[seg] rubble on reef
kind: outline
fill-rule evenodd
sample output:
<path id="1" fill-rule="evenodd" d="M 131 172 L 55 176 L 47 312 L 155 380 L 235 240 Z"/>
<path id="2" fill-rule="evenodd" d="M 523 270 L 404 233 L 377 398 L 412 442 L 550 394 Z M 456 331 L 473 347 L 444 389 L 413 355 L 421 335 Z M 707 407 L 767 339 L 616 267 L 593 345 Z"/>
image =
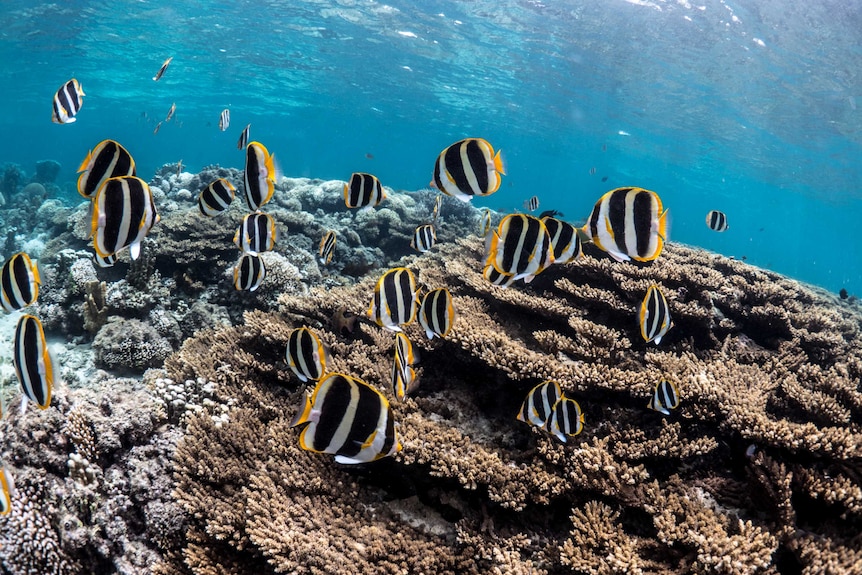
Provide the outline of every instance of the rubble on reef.
<path id="1" fill-rule="evenodd" d="M 530 282 L 501 290 L 482 279 L 478 209 L 446 197 L 434 249 L 419 256 L 409 248 L 412 231 L 431 217 L 434 192 L 392 193 L 378 209 L 360 212 L 344 208 L 340 182 L 285 178 L 266 212 L 274 217 L 282 235 L 265 262 L 270 272 L 256 293 L 237 292 L 229 275 L 240 252 L 230 240 L 246 208 L 240 196 L 216 219 L 197 213 L 196 193 L 213 179 L 224 176 L 241 189 L 241 171 L 211 166 L 194 175 L 165 166 L 151 182 L 162 219 L 147 238 L 141 258 L 130 264 L 127 254 L 112 268 L 95 267 L 86 244 L 86 210 L 63 209 L 66 226 L 46 241 L 40 265 L 44 280 L 36 310 L 50 334 L 65 334 L 62 377 L 49 410 L 12 410 L 0 423 L 2 459 L 15 475 L 17 496 L 11 513 L 0 521 L 0 566 L 10 575 L 99 573 L 177 575 L 308 573 L 554 574 L 559 573 L 859 573 L 862 565 L 862 313 L 858 304 L 728 258 L 673 243 L 651 264 L 617 263 L 588 245 L 585 257 L 567 265 L 553 265 Z M 283 353 L 291 329 L 310 326 L 332 352 L 328 369 L 361 378 L 390 398 L 403 448 L 397 455 L 357 467 L 336 464 L 330 456 L 302 451 L 291 423 L 306 390 L 287 367 Z M 398 403 L 390 390 L 394 335 L 365 318 L 375 280 L 396 264 L 413 270 L 423 291 L 446 286 L 454 297 L 456 324 L 446 339 L 428 340 L 416 322 L 404 329 L 419 353 L 417 390 Z M 566 444 L 514 418 L 529 389 L 551 378 L 584 409 L 585 430 Z M 659 284 L 670 305 L 674 326 L 658 346 L 642 341 L 636 312 L 649 285 Z M 670 378 L 680 387 L 682 404 L 667 417 L 645 408 L 659 379 Z M 339 235 L 331 266 L 316 260 L 317 243 L 329 228 Z"/>

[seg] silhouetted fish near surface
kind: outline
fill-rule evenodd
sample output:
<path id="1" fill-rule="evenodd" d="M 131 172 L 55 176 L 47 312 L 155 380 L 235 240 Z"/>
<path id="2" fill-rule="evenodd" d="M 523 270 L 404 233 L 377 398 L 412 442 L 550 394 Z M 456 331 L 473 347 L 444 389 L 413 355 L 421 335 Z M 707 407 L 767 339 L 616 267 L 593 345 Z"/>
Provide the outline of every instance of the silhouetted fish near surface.
<path id="1" fill-rule="evenodd" d="M 601 182 L 606 182 L 608 180 L 608 176 L 604 176 L 601 178 Z"/>
<path id="2" fill-rule="evenodd" d="M 164 121 L 166 122 L 170 121 L 174 114 L 176 110 L 176 104 L 174 103 L 173 102 L 166 117 Z"/>
<path id="3" fill-rule="evenodd" d="M 153 76 L 153 81 L 159 81 L 162 77 L 167 69 L 173 58 L 174 57 L 168 57 L 164 62 L 154 77 Z"/>

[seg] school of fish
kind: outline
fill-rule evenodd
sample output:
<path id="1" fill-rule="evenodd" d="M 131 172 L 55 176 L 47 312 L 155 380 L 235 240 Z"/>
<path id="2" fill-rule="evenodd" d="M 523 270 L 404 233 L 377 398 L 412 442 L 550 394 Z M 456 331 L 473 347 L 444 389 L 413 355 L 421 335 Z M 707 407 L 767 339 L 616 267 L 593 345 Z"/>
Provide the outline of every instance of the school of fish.
<path id="1" fill-rule="evenodd" d="M 667 211 L 656 193 L 636 186 L 611 189 L 597 200 L 584 225 L 579 228 L 561 219 L 561 213 L 551 209 L 536 217 L 523 212 L 506 215 L 494 227 L 492 211 L 482 209 L 477 232 L 485 239 L 485 257 L 479 266 L 486 281 L 505 290 L 519 280 L 528 283 L 550 266 L 569 264 L 584 258 L 583 242 L 589 242 L 618 262 L 650 262 L 659 257 L 668 238 Z M 393 455 L 402 449 L 388 398 L 376 388 L 351 375 L 327 371 L 331 359 L 329 349 L 309 327 L 299 327 L 290 334 L 285 352 L 286 363 L 301 382 L 312 384 L 291 425 L 302 427 L 298 444 L 306 450 L 334 455 L 337 462 L 347 464 L 365 463 Z M 131 260 L 139 257 L 144 238 L 160 220 L 149 185 L 137 175 L 135 161 L 127 149 L 114 140 L 105 139 L 88 152 L 78 168 L 77 191 L 91 203 L 90 233 L 94 260 L 101 268 L 115 265 L 118 255 L 128 250 Z M 446 339 L 456 324 L 455 300 L 447 287 L 423 290 L 411 269 L 401 266 L 382 273 L 371 294 L 366 316 L 380 327 L 394 333 L 391 393 L 399 402 L 418 388 L 417 364 L 420 357 L 403 328 L 417 320 L 429 340 Z M 274 218 L 261 210 L 272 198 L 283 176 L 274 155 L 261 142 L 249 141 L 250 124 L 244 126 L 236 146 L 245 153 L 243 196 L 247 210 L 232 239 L 241 253 L 232 273 L 236 290 L 255 291 L 267 274 L 261 254 L 274 249 L 280 236 Z M 430 185 L 439 191 L 427 221 L 416 228 L 409 246 L 421 254 L 435 248 L 445 195 L 466 202 L 497 193 L 506 170 L 500 151 L 483 138 L 465 138 L 443 149 L 434 163 Z M 13 342 L 13 363 L 22 394 L 22 411 L 30 401 L 43 410 L 50 406 L 54 387 L 59 383 L 59 370 L 38 317 L 24 313 L 17 322 Z M 534 386 L 527 395 L 515 418 L 538 428 L 564 442 L 582 432 L 586 417 L 577 400 L 566 396 L 559 382 L 549 380 Z M 0 269 L 0 301 L 8 314 L 25 308 L 37 301 L 41 280 L 37 264 L 24 252 L 11 256 Z M 644 342 L 658 345 L 673 326 L 669 303 L 659 285 L 653 283 L 644 295 L 637 321 Z M 348 209 L 371 210 L 387 200 L 387 192 L 375 175 L 356 171 L 343 185 L 344 202 Z M 224 178 L 208 183 L 198 194 L 197 211 L 202 217 L 215 218 L 229 210 L 238 190 Z M 52 97 L 52 123 L 76 123 L 86 93 L 74 77 L 62 85 Z M 680 405 L 681 394 L 677 384 L 664 378 L 657 383 L 646 407 L 667 416 Z M 11 512 L 15 483 L 7 466 L 0 473 L 0 516 Z M 334 258 L 337 239 L 335 230 L 327 230 L 319 242 L 318 263 L 328 266 Z M 727 215 L 714 209 L 706 215 L 706 225 L 715 232 L 727 231 Z M 219 115 L 218 130 L 228 130 L 231 111 L 226 108 Z M 538 195 L 524 201 L 524 209 L 531 213 L 540 207 Z M 174 58 L 168 57 L 152 79 L 158 83 Z M 153 133 L 175 116 L 175 102 Z"/>

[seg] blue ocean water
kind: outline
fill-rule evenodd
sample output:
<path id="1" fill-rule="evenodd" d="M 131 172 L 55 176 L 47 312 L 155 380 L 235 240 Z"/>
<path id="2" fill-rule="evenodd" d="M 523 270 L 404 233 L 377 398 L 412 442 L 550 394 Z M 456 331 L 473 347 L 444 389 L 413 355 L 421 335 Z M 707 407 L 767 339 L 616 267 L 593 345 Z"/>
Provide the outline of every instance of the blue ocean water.
<path id="1" fill-rule="evenodd" d="M 474 202 L 510 212 L 536 194 L 543 209 L 560 209 L 570 221 L 582 221 L 605 190 L 632 184 L 657 191 L 674 218 L 671 239 L 708 248 L 831 289 L 862 293 L 858 222 L 862 209 L 862 72 L 862 1 L 745 0 L 471 1 L 338 0 L 66 2 L 58 3 L 6 0 L 0 6 L 0 54 L 5 80 L 0 102 L 0 166 L 15 162 L 31 174 L 36 161 L 51 158 L 63 164 L 59 179 L 69 203 L 80 201 L 74 190 L 75 170 L 90 148 L 106 137 L 120 141 L 136 159 L 140 176 L 148 180 L 159 166 L 181 160 L 192 172 L 212 163 L 242 168 L 243 156 L 235 144 L 244 125 L 251 123 L 251 137 L 275 152 L 286 175 L 346 180 L 353 171 L 370 171 L 394 189 L 414 190 L 427 187 L 436 155 L 461 137 L 484 137 L 504 152 L 508 173 L 498 194 Z M 76 124 L 56 125 L 50 122 L 51 97 L 70 77 L 78 78 L 87 94 Z M 713 208 L 727 213 L 731 229 L 719 235 L 705 227 L 706 213 Z M 231 110 L 231 126 L 219 132 L 218 116 L 225 107 Z M 174 59 L 159 83 L 151 79 L 168 56 Z M 153 132 L 175 102 L 176 116 Z"/>

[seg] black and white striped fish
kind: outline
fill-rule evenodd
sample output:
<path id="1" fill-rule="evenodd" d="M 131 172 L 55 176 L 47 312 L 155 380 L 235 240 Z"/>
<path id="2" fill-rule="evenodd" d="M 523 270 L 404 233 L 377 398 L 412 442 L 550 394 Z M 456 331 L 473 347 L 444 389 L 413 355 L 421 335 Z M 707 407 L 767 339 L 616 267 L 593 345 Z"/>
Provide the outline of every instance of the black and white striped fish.
<path id="1" fill-rule="evenodd" d="M 418 313 L 418 320 L 430 341 L 435 337 L 445 338 L 449 333 L 454 325 L 455 315 L 451 293 L 445 288 L 438 288 L 427 293 L 424 297 Z"/>
<path id="2" fill-rule="evenodd" d="M 554 264 L 564 264 L 569 262 L 578 257 L 583 257 L 581 242 L 576 228 L 567 222 L 551 217 L 545 217 L 541 219 L 549 233 L 554 255 Z"/>
<path id="3" fill-rule="evenodd" d="M 328 265 L 331 261 L 333 257 L 337 239 L 336 231 L 328 230 L 323 236 L 319 245 L 318 258 L 318 262 L 323 265 Z"/>
<path id="4" fill-rule="evenodd" d="M 435 224 L 441 216 L 442 205 L 444 196 L 441 194 L 437 194 L 434 202 L 431 219 Z"/>
<path id="5" fill-rule="evenodd" d="M 491 210 L 487 208 L 483 208 L 480 218 L 480 232 L 482 237 L 486 237 L 491 230 L 492 226 L 492 215 Z"/>
<path id="6" fill-rule="evenodd" d="M 707 226 L 712 230 L 718 232 L 725 232 L 728 228 L 727 217 L 725 213 L 716 210 L 712 210 L 707 213 L 706 220 Z"/>
<path id="7" fill-rule="evenodd" d="M 247 124 L 243 131 L 242 131 L 240 136 L 237 142 L 237 149 L 243 150 L 247 145 L 249 140 L 250 124 Z"/>
<path id="8" fill-rule="evenodd" d="M 247 205 L 251 211 L 256 211 L 272 199 L 275 185 L 281 181 L 282 176 L 274 155 L 269 153 L 264 145 L 256 141 L 248 144 L 246 151 L 246 159 L 244 177 L 244 192 Z"/>
<path id="9" fill-rule="evenodd" d="M 93 262 L 100 267 L 105 268 L 111 267 L 116 264 L 117 258 L 117 254 L 111 254 L 103 257 L 98 254 L 94 252 L 93 257 Z"/>
<path id="10" fill-rule="evenodd" d="M 21 309 L 34 303 L 37 298 L 41 281 L 38 268 L 26 253 L 20 252 L 15 254 L 5 262 L 0 272 L 0 297 L 4 311 L 11 312 Z"/>
<path id="11" fill-rule="evenodd" d="M 394 394 L 397 399 L 401 400 L 415 388 L 416 376 L 415 371 L 412 367 L 416 361 L 412 344 L 407 336 L 403 333 L 396 333 L 395 342 L 395 352 L 391 380 Z"/>
<path id="12" fill-rule="evenodd" d="M 523 279 L 528 283 L 538 274 L 555 261 L 548 231 L 543 222 L 535 217 L 523 214 L 511 214 L 502 219 L 496 231 L 486 240 L 487 250 L 486 264 L 491 264 L 498 272 L 514 276 L 514 280 Z"/>
<path id="13" fill-rule="evenodd" d="M 8 468 L 4 466 L 0 475 L 0 516 L 9 514 L 12 508 L 12 498 L 15 493 L 14 481 Z"/>
<path id="14" fill-rule="evenodd" d="M 131 176 L 121 176 L 107 179 L 97 191 L 94 197 L 91 227 L 96 253 L 103 258 L 119 252 L 127 247 L 130 247 L 130 257 L 134 260 L 139 256 L 141 243 L 152 227 L 160 220 L 150 188 L 142 179 Z"/>
<path id="15" fill-rule="evenodd" d="M 667 210 L 663 211 L 661 200 L 655 192 L 636 187 L 626 187 L 615 189 L 603 195 L 594 206 L 587 223 L 582 230 L 596 245 L 617 261 L 650 261 L 658 258 L 668 237 L 667 220 Z"/>
<path id="16" fill-rule="evenodd" d="M 659 412 L 665 415 L 671 415 L 669 410 L 678 408 L 680 401 L 680 395 L 678 387 L 675 383 L 667 380 L 661 380 L 656 386 L 653 396 L 647 406 L 648 408 Z"/>
<path id="17" fill-rule="evenodd" d="M 410 247 L 421 253 L 429 251 L 436 243 L 436 232 L 433 224 L 424 224 L 417 227 L 414 232 Z"/>
<path id="18" fill-rule="evenodd" d="M 317 381 L 326 374 L 326 366 L 328 358 L 327 350 L 315 333 L 307 327 L 301 327 L 293 330 L 289 335 L 285 354 L 288 365 L 298 378 L 303 382 L 310 380 Z"/>
<path id="19" fill-rule="evenodd" d="M 583 429 L 585 419 L 583 414 L 579 405 L 575 400 L 565 397 L 561 397 L 552 408 L 550 415 L 544 426 L 545 431 L 557 437 L 561 442 L 566 443 L 569 436 L 577 436 Z"/>
<path id="20" fill-rule="evenodd" d="M 268 214 L 258 212 L 245 215 L 234 236 L 233 241 L 243 252 L 256 254 L 272 250 L 278 239 L 278 231 L 273 217 Z"/>
<path id="21" fill-rule="evenodd" d="M 262 258 L 256 253 L 247 252 L 242 254 L 234 268 L 234 285 L 236 290 L 251 291 L 257 290 L 265 277 L 266 273 L 265 265 Z"/>
<path id="22" fill-rule="evenodd" d="M 230 113 L 229 109 L 225 109 L 220 113 L 219 124 L 219 129 L 222 131 L 226 131 L 230 124 Z"/>
<path id="23" fill-rule="evenodd" d="M 373 461 L 396 453 L 402 449 L 396 434 L 394 420 L 388 400 L 376 390 L 361 380 L 333 372 L 318 383 L 310 396 L 306 394 L 305 405 L 291 423 L 292 426 L 308 424 L 300 435 L 299 442 L 302 449 L 315 452 L 334 454 L 336 463 L 355 464 Z"/>
<path id="24" fill-rule="evenodd" d="M 80 174 L 77 183 L 78 193 L 90 200 L 104 181 L 112 177 L 125 176 L 136 176 L 135 162 L 127 150 L 117 142 L 112 140 L 104 140 L 98 144 L 84 159 L 77 170 Z"/>
<path id="25" fill-rule="evenodd" d="M 153 81 L 158 81 L 161 79 L 172 60 L 173 57 L 168 57 L 163 63 L 158 71 L 154 77 L 153 76 Z"/>
<path id="26" fill-rule="evenodd" d="M 466 202 L 471 200 L 474 196 L 489 196 L 500 188 L 501 176 L 506 174 L 500 151 L 496 153 L 490 143 L 480 138 L 468 138 L 452 144 L 440 153 L 435 164 L 431 185 L 445 194 Z"/>
<path id="27" fill-rule="evenodd" d="M 198 199 L 199 212 L 205 216 L 212 217 L 219 215 L 227 210 L 235 197 L 236 188 L 226 179 L 220 178 L 207 185 L 200 193 Z"/>
<path id="28" fill-rule="evenodd" d="M 541 383 L 532 388 L 526 397 L 517 416 L 518 420 L 528 423 L 534 426 L 543 427 L 550 417 L 553 408 L 562 396 L 561 386 L 555 381 L 549 380 Z"/>
<path id="29" fill-rule="evenodd" d="M 378 205 L 387 197 L 381 183 L 377 177 L 367 173 L 353 173 L 349 181 L 344 184 L 343 192 L 345 203 L 348 208 L 360 208 L 365 211 L 369 210 Z"/>
<path id="30" fill-rule="evenodd" d="M 639 323 L 642 336 L 647 343 L 652 341 L 658 346 L 662 338 L 670 329 L 673 325 L 670 314 L 668 302 L 658 286 L 654 284 L 649 287 L 640 308 L 639 317 Z"/>
<path id="31" fill-rule="evenodd" d="M 538 197 L 534 195 L 527 200 L 524 201 L 524 209 L 531 212 L 535 211 L 539 206 L 539 201 Z"/>
<path id="32" fill-rule="evenodd" d="M 498 271 L 490 264 L 486 264 L 483 272 L 483 276 L 487 281 L 504 289 L 510 286 L 515 281 L 513 275 L 508 274 L 504 274 Z"/>
<path id="33" fill-rule="evenodd" d="M 53 387 L 55 383 L 54 365 L 47 344 L 41 322 L 33 315 L 23 315 L 18 321 L 15 333 L 13 357 L 13 363 L 25 398 L 31 400 L 41 409 L 45 409 L 50 405 Z"/>
<path id="34" fill-rule="evenodd" d="M 74 77 L 58 89 L 53 98 L 52 109 L 52 122 L 59 124 L 66 124 L 76 122 L 76 115 L 81 109 L 85 94 L 79 82 Z"/>
<path id="35" fill-rule="evenodd" d="M 411 270 L 402 267 L 392 269 L 383 274 L 376 284 L 367 314 L 377 325 L 393 331 L 402 331 L 400 326 L 410 324 L 415 318 L 417 306 L 417 290 L 415 278 Z"/>

